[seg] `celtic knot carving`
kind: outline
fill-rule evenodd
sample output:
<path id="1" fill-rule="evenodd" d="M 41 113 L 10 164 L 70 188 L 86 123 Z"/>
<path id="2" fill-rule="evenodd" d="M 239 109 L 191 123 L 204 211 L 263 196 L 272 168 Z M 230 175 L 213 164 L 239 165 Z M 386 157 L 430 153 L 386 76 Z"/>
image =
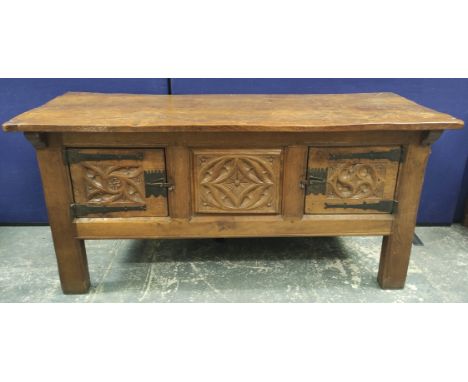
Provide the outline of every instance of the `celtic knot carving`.
<path id="1" fill-rule="evenodd" d="M 330 169 L 330 174 L 327 183 L 327 196 L 340 198 L 361 199 L 376 197 L 381 198 L 384 192 L 385 166 L 377 164 L 367 164 L 347 162 L 336 167 Z"/>
<path id="2" fill-rule="evenodd" d="M 246 155 L 223 155 L 214 157 L 204 156 L 198 157 L 198 169 L 197 184 L 199 195 L 199 209 L 210 211 L 216 210 L 229 211 L 274 211 L 276 207 L 278 180 L 278 175 L 275 165 L 276 157 L 265 155 L 252 156 Z"/>
<path id="3" fill-rule="evenodd" d="M 141 167 L 135 166 L 101 165 L 96 165 L 88 163 L 81 164 L 85 168 L 86 191 L 87 202 L 104 204 L 121 203 L 144 203 L 144 190 L 143 171 Z"/>

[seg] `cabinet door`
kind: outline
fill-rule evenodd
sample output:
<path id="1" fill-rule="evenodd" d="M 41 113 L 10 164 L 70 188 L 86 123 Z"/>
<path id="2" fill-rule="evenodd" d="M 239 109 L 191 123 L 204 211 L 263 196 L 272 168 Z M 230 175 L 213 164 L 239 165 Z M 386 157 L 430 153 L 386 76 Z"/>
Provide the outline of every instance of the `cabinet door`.
<path id="1" fill-rule="evenodd" d="M 402 155 L 402 147 L 397 146 L 393 147 L 360 147 L 320 148 L 310 147 L 309 152 L 308 171 L 307 175 L 305 213 L 309 214 L 360 213 L 392 213 L 395 208 L 394 196 L 399 166 Z"/>
<path id="2" fill-rule="evenodd" d="M 122 217 L 145 216 L 167 216 L 167 189 L 164 153 L 163 149 L 67 149 L 66 155 L 69 165 L 75 203 L 72 207 L 76 217 Z"/>
<path id="3" fill-rule="evenodd" d="M 198 213 L 209 213 L 232 214 L 238 213 L 249 214 L 274 214 L 280 211 L 282 149 L 195 149 L 192 157 L 193 165 L 193 177 L 194 211 Z"/>

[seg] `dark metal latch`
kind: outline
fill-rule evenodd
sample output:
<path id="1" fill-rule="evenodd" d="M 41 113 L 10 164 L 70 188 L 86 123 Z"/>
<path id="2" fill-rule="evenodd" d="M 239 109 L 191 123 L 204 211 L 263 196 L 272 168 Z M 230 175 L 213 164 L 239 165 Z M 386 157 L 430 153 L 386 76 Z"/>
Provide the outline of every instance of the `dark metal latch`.
<path id="1" fill-rule="evenodd" d="M 144 172 L 145 194 L 146 197 L 155 196 L 155 197 L 160 196 L 167 196 L 167 191 L 175 189 L 172 183 L 166 181 L 166 175 L 165 171 L 157 170 L 152 170 Z"/>
<path id="2" fill-rule="evenodd" d="M 328 173 L 328 168 L 310 168 L 307 172 L 307 176 L 306 180 L 301 180 L 301 188 L 305 188 L 307 194 L 314 194 L 316 195 L 321 194 L 325 194 L 326 190 L 326 185 Z"/>

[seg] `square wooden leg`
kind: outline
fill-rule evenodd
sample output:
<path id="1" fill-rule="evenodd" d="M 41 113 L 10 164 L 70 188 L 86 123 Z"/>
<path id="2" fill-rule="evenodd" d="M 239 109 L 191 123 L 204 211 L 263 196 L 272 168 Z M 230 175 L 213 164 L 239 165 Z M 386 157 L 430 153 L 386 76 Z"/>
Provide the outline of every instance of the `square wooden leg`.
<path id="1" fill-rule="evenodd" d="M 399 289 L 403 288 L 405 284 L 411 251 L 412 241 L 405 240 L 401 240 L 395 235 L 391 235 L 383 238 L 379 268 L 378 279 L 379 285 L 384 289 Z"/>
<path id="2" fill-rule="evenodd" d="M 37 147 L 37 156 L 40 168 L 48 214 L 58 265 L 62 289 L 64 293 L 71 294 L 87 293 L 90 286 L 90 280 L 85 249 L 84 241 L 77 239 L 70 208 L 73 199 L 68 170 L 65 164 L 59 136 L 51 136 L 47 145 Z"/>
<path id="3" fill-rule="evenodd" d="M 62 290 L 66 294 L 83 294 L 88 292 L 90 285 L 90 279 L 85 248 L 84 241 L 61 235 L 54 235 L 54 244 L 58 267 Z"/>
<path id="4" fill-rule="evenodd" d="M 406 158 L 401 166 L 400 171 L 396 194 L 398 202 L 397 212 L 394 215 L 394 220 L 392 228 L 392 234 L 383 238 L 378 276 L 378 281 L 381 288 L 388 289 L 399 289 L 404 287 L 408 268 L 419 202 L 419 198 L 424 178 L 424 172 L 427 160 L 430 150 L 430 146 L 418 145 L 409 145 L 407 149 Z"/>

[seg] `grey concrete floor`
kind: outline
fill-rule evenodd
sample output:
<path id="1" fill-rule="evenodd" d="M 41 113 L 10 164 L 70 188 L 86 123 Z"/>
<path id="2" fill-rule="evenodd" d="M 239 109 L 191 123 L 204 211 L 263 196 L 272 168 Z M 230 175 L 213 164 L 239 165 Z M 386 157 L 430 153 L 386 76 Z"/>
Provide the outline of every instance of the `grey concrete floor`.
<path id="1" fill-rule="evenodd" d="M 468 302 L 468 229 L 458 224 L 451 227 L 418 227 L 416 231 L 425 246 L 414 246 L 405 290 L 380 290 L 376 283 L 381 237 L 279 238 L 228 239 L 222 242 L 209 239 L 171 240 L 107 240 L 86 242 L 92 287 L 88 295 L 63 295 L 60 288 L 49 227 L 0 227 L 0 302 L 7 302 Z"/>

